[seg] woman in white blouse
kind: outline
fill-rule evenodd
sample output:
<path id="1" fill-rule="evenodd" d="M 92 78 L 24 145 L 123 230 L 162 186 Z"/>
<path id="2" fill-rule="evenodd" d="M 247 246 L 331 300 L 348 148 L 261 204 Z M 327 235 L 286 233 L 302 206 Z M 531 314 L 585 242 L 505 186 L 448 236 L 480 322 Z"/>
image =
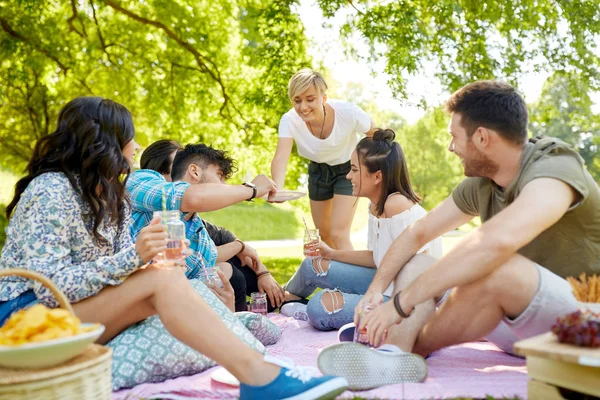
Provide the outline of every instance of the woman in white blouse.
<path id="1" fill-rule="evenodd" d="M 314 295 L 306 306 L 298 302 L 285 304 L 281 310 L 283 314 L 310 321 L 311 325 L 320 330 L 328 330 L 337 329 L 353 321 L 355 307 L 361 299 L 368 288 L 383 257 L 394 240 L 411 224 L 427 213 L 418 203 L 420 199 L 412 189 L 403 152 L 399 144 L 394 141 L 395 133 L 389 129 L 375 131 L 372 138 L 366 137 L 359 142 L 351 157 L 351 170 L 348 174 L 348 179 L 352 184 L 354 196 L 370 198 L 369 219 L 368 250 L 357 251 L 351 250 L 335 250 L 324 244 L 321 245 L 321 257 L 305 259 L 301 266 L 284 288 L 299 298 L 306 298 L 317 288 L 325 289 Z M 438 258 L 442 256 L 441 239 L 438 238 L 424 246 L 418 253 L 426 253 Z M 389 299 L 394 289 L 393 284 L 384 292 L 384 299 Z M 414 335 L 420 331 L 421 326 L 411 326 Z"/>
<path id="2" fill-rule="evenodd" d="M 288 94 L 293 106 L 280 120 L 278 145 L 271 166 L 272 177 L 279 188 L 283 188 L 289 156 L 295 141 L 298 154 L 310 160 L 308 172 L 308 182 L 311 211 L 313 221 L 323 241 L 333 248 L 340 249 L 352 249 L 350 238 L 350 230 L 355 211 L 356 199 L 353 197 L 351 183 L 345 178 L 350 169 L 350 156 L 359 140 L 359 134 L 372 134 L 373 124 L 370 118 L 360 107 L 348 102 L 336 100 L 328 100 L 326 95 L 327 85 L 323 75 L 310 69 L 302 69 L 291 78 L 288 85 Z"/>

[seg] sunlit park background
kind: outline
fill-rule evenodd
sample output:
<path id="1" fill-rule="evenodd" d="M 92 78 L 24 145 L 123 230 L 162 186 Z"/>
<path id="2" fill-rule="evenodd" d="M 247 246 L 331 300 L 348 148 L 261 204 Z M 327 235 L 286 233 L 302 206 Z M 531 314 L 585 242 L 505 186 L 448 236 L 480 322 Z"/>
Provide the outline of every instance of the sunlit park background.
<path id="1" fill-rule="evenodd" d="M 323 71 L 330 84 L 329 97 L 352 101 L 366 110 L 378 126 L 394 128 L 407 156 L 412 181 L 428 210 L 445 198 L 462 178 L 459 161 L 446 150 L 448 117 L 443 111 L 443 101 L 453 91 L 473 80 L 495 78 L 506 80 L 521 89 L 530 108 L 530 134 L 546 134 L 562 138 L 578 149 L 592 175 L 600 182 L 600 118 L 599 114 L 600 64 L 600 8 L 597 0 L 434 0 L 369 1 L 365 0 L 82 0 L 44 1 L 0 0 L 0 202 L 2 209 L 11 200 L 14 182 L 21 176 L 36 139 L 53 131 L 58 111 L 68 100 L 81 95 L 102 95 L 126 105 L 134 115 L 138 143 L 144 147 L 160 138 L 172 138 L 182 143 L 203 142 L 230 151 L 238 161 L 239 171 L 230 181 L 237 184 L 259 173 L 268 173 L 276 144 L 278 120 L 290 107 L 286 87 L 291 74 L 307 66 Z M 300 239 L 303 215 L 310 222 L 307 198 L 278 206 L 258 201 L 203 215 L 207 220 L 227 227 L 247 241 Z M 282 246 L 264 246 L 259 251 L 283 281 L 301 256 L 300 246 L 288 241 Z M 304 188 L 306 183 L 306 161 L 293 154 L 285 185 L 287 189 Z M 358 247 L 367 222 L 366 203 L 361 200 L 352 230 Z M 456 235 L 443 238 L 446 249 L 456 244 Z M 1 216 L 2 236 L 7 221 Z"/>

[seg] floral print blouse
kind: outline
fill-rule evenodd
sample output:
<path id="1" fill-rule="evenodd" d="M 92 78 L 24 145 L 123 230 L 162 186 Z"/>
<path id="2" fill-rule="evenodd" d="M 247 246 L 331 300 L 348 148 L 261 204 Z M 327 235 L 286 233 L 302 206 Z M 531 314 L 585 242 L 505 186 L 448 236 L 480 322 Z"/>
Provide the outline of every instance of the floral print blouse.
<path id="1" fill-rule="evenodd" d="M 65 174 L 57 172 L 43 174 L 32 180 L 23 193 L 11 218 L 7 231 L 6 242 L 0 256 L 0 269 L 15 268 L 24 268 L 41 273 L 53 281 L 66 295 L 70 302 L 75 303 L 98 293 L 107 286 L 120 285 L 126 277 L 138 269 L 143 263 L 132 242 L 128 227 L 130 216 L 129 211 L 119 227 L 107 217 L 99 226 L 98 233 L 107 240 L 101 243 L 96 240 L 93 234 L 93 214 L 91 208 L 83 198 L 73 187 Z M 15 298 L 29 290 L 33 289 L 40 302 L 50 307 L 56 307 L 58 304 L 51 292 L 39 283 L 21 278 L 13 277 L 0 278 L 0 302 Z"/>

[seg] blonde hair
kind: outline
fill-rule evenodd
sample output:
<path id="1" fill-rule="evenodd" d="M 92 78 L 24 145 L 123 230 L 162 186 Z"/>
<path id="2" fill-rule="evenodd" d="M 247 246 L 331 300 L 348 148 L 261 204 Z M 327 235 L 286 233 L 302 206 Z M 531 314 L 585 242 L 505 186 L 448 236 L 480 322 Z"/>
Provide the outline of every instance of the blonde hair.
<path id="1" fill-rule="evenodd" d="M 312 85 L 313 85 L 321 95 L 325 93 L 328 87 L 325 79 L 322 74 L 309 68 L 305 68 L 297 72 L 290 80 L 288 84 L 288 94 L 291 101 L 304 92 Z"/>

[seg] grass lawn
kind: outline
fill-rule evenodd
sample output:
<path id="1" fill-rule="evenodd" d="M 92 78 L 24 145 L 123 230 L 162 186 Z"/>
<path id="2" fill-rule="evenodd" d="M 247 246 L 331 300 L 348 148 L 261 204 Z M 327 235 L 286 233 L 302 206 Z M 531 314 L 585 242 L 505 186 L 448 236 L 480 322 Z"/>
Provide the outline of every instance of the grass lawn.
<path id="1" fill-rule="evenodd" d="M 307 224 L 312 227 L 312 219 L 309 209 L 309 201 L 307 195 L 300 200 L 279 204 L 271 204 L 261 199 L 251 202 L 242 202 L 224 209 L 200 214 L 202 218 L 214 224 L 225 227 L 245 241 L 292 239 L 301 238 L 303 234 L 304 226 L 302 218 L 306 220 Z M 352 227 L 353 233 L 365 227 L 368 221 L 367 207 L 368 201 L 364 199 L 360 199 L 357 205 L 357 210 Z"/>

